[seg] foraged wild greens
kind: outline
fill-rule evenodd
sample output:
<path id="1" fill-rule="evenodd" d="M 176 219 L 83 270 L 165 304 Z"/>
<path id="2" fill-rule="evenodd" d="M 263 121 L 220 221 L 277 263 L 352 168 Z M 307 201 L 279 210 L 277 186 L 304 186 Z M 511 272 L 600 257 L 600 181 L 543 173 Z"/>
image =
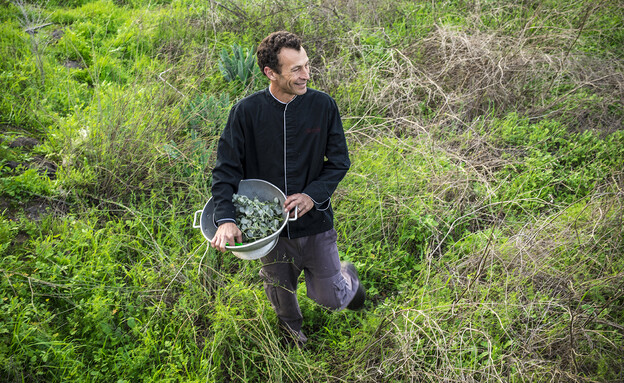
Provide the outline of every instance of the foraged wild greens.
<path id="1" fill-rule="evenodd" d="M 236 223 L 243 234 L 243 243 L 247 243 L 264 238 L 276 232 L 279 228 L 283 221 L 282 209 L 277 197 L 272 201 L 260 201 L 256 196 L 253 200 L 244 195 L 234 194 L 233 201 L 236 211 Z"/>

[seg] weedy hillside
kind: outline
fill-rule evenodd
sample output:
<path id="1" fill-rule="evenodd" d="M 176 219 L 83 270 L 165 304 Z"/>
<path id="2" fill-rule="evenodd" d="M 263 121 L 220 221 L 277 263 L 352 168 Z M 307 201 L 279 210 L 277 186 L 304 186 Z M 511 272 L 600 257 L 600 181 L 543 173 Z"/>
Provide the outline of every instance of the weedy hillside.
<path id="1" fill-rule="evenodd" d="M 13 0 L 0 2 L 0 380 L 6 382 L 620 382 L 624 380 L 624 9 L 619 2 L 580 0 L 513 1 L 301 0 L 191 0 L 39 1 Z M 307 300 L 303 283 L 299 291 L 309 343 L 305 349 L 281 347 L 277 332 L 277 320 L 264 295 L 257 261 L 245 261 L 213 251 L 193 224 L 193 215 L 208 199 L 217 140 L 233 103 L 268 85 L 253 63 L 256 44 L 269 33 L 283 28 L 301 35 L 312 64 L 312 87 L 333 95 L 340 107 L 353 165 L 333 197 L 341 257 L 357 265 L 369 295 L 365 311 L 330 313 Z"/>

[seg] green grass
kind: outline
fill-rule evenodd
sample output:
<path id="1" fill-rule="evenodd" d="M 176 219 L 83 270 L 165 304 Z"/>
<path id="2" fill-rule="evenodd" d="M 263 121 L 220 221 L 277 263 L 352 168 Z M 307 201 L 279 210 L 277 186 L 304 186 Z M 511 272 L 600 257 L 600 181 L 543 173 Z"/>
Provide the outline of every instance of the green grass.
<path id="1" fill-rule="evenodd" d="M 624 172 L 622 10 L 609 3 L 563 1 L 519 4 L 496 0 L 473 4 L 449 1 L 426 3 L 379 0 L 330 3 L 299 0 L 286 6 L 276 1 L 57 1 L 25 3 L 10 2 L 0 7 L 0 254 L 0 380 L 10 382 L 268 382 L 617 381 L 622 379 L 624 238 L 622 229 Z M 356 264 L 369 296 L 364 311 L 331 313 L 308 300 L 304 283 L 298 290 L 309 343 L 304 350 L 284 348 L 279 341 L 276 317 L 264 295 L 258 264 L 210 250 L 199 230 L 192 228 L 193 213 L 209 199 L 216 144 L 232 104 L 268 84 L 261 78 L 227 81 L 219 67 L 223 50 L 253 49 L 266 34 L 287 28 L 303 36 L 312 65 L 312 85 L 334 96 L 341 110 L 353 166 L 332 198 L 341 257 Z M 23 136 L 38 140 L 35 147 L 15 145 Z M 54 23 L 28 35 L 24 29 L 48 22 Z"/>

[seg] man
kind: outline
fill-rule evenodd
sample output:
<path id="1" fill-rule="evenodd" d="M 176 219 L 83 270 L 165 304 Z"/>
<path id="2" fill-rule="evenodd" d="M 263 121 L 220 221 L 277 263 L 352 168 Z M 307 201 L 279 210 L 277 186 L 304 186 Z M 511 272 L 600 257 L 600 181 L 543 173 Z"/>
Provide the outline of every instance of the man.
<path id="1" fill-rule="evenodd" d="M 307 88 L 310 77 L 310 63 L 299 37 L 289 32 L 280 31 L 271 34 L 262 41 L 257 50 L 258 65 L 270 82 L 269 87 L 238 102 L 232 109 L 218 145 L 216 166 L 213 171 L 212 193 L 215 206 L 214 219 L 219 227 L 210 245 L 223 253 L 226 245 L 242 241 L 242 234 L 236 225 L 232 197 L 240 180 L 254 178 L 266 180 L 280 188 L 287 197 L 283 208 L 292 216 L 297 212 L 298 219 L 289 223 L 281 235 L 275 248 L 261 260 L 263 265 L 260 274 L 264 281 L 265 291 L 280 321 L 280 327 L 290 342 L 302 345 L 308 340 L 301 330 L 303 320 L 296 294 L 298 276 L 304 271 L 308 297 L 330 310 L 357 309 L 363 306 L 365 293 L 353 265 L 339 260 L 330 197 L 351 166 L 339 112 L 335 101 L 325 93 Z"/>

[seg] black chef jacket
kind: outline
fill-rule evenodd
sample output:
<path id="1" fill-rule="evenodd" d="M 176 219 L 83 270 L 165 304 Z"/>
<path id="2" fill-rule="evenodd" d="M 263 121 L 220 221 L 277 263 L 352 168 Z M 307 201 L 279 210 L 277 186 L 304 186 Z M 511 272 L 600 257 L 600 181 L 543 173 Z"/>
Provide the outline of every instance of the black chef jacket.
<path id="1" fill-rule="evenodd" d="M 297 96 L 287 104 L 280 103 L 267 88 L 241 100 L 231 109 L 228 120 L 218 143 L 216 164 L 212 174 L 213 178 L 212 193 L 215 206 L 214 221 L 234 220 L 235 212 L 232 202 L 232 195 L 241 179 L 263 179 L 275 185 L 287 196 L 298 193 L 304 193 L 311 197 L 316 207 L 297 220 L 289 223 L 281 235 L 294 238 L 321 233 L 333 228 L 333 213 L 330 203 L 330 197 L 350 167 L 347 145 L 338 109 L 334 100 L 325 93 L 309 88 L 305 94 Z"/>

